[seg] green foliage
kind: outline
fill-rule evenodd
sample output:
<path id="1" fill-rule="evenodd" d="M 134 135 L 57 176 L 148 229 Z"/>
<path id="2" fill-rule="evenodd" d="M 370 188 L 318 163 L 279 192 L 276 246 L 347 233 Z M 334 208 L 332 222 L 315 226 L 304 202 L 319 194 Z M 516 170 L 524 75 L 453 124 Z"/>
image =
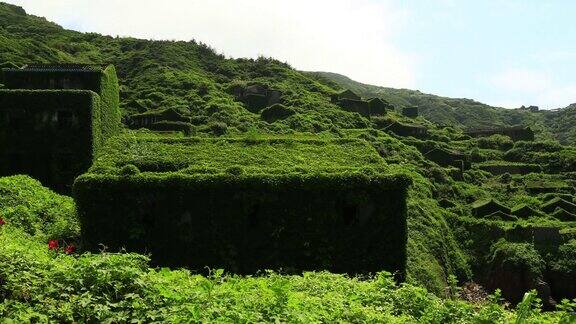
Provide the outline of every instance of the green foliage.
<path id="1" fill-rule="evenodd" d="M 108 138 L 119 133 L 121 128 L 121 114 L 120 110 L 119 85 L 115 67 L 111 65 L 104 69 L 101 74 L 99 94 L 101 102 L 101 116 L 102 120 L 101 125 L 102 136 L 105 141 Z"/>
<path id="2" fill-rule="evenodd" d="M 56 194 L 41 185 L 38 181 L 25 176 L 13 176 L 9 177 L 0 178 L 0 216 L 10 225 L 21 228 L 26 232 L 32 235 L 36 234 L 41 235 L 56 239 L 73 239 L 79 236 L 80 230 L 79 224 L 75 212 L 75 205 L 71 198 Z"/>
<path id="3" fill-rule="evenodd" d="M 188 174 L 201 173 L 212 170 L 208 173 L 221 173 L 228 167 L 240 165 L 250 174 L 267 174 L 357 172 L 363 172 L 368 169 L 374 169 L 378 171 L 385 171 L 386 165 L 371 146 L 366 141 L 351 139 L 325 139 L 302 136 L 263 136 L 232 138 L 171 138 L 150 136 L 145 132 L 129 132 L 111 140 L 94 163 L 93 168 L 113 169 L 128 164 L 133 164 L 143 171 L 157 172 L 184 171 Z"/>
<path id="4" fill-rule="evenodd" d="M 556 271 L 560 271 L 566 273 L 570 273 L 576 275 L 576 240 L 573 239 L 559 247 L 559 252 L 556 260 L 552 264 L 552 268 Z"/>
<path id="5" fill-rule="evenodd" d="M 406 284 L 397 286 L 389 273 L 381 272 L 371 277 L 357 278 L 323 272 L 309 272 L 296 276 L 281 275 L 271 272 L 255 277 L 244 277 L 225 274 L 220 270 L 215 270 L 207 277 L 192 274 L 187 270 L 149 269 L 146 258 L 140 255 L 106 253 L 71 256 L 48 251 L 45 245 L 14 227 L 5 227 L 0 230 L 0 276 L 3 280 L 0 296 L 6 297 L 0 304 L 0 317 L 18 322 L 124 322 L 131 321 L 154 322 L 272 322 L 276 321 L 300 323 L 321 322 L 391 322 L 395 323 L 418 322 L 445 323 L 511 322 L 517 319 L 553 323 L 568 315 L 570 310 L 568 302 L 564 311 L 545 315 L 541 314 L 535 309 L 532 300 L 522 303 L 518 316 L 496 302 L 497 297 L 476 306 L 460 300 L 443 300 L 418 287 Z"/>
<path id="6" fill-rule="evenodd" d="M 498 266 L 507 267 L 518 270 L 523 269 L 527 270 L 533 277 L 541 277 L 545 268 L 545 262 L 531 243 L 512 243 L 502 239 L 493 244 L 490 254 L 491 253 L 490 262 Z"/>
<path id="7" fill-rule="evenodd" d="M 487 137 L 482 137 L 477 139 L 478 147 L 485 149 L 491 149 L 506 150 L 511 149 L 514 145 L 513 141 L 507 136 L 497 134 Z"/>
<path id="8" fill-rule="evenodd" d="M 569 122 L 574 110 L 532 113 L 526 111 L 497 109 L 466 99 L 451 99 L 428 95 L 416 91 L 380 88 L 359 84 L 334 76 L 332 82 L 317 74 L 303 73 L 273 59 L 228 59 L 199 42 L 150 41 L 128 38 L 117 38 L 66 30 L 41 18 L 26 15 L 21 8 L 0 3 L 0 61 L 2 66 L 13 67 L 28 63 L 74 62 L 116 66 L 120 82 L 121 111 L 124 115 L 174 107 L 186 118 L 185 124 L 157 126 L 190 128 L 190 134 L 202 137 L 228 137 L 242 135 L 250 140 L 240 145 L 227 139 L 200 145 L 198 139 L 182 139 L 181 133 L 157 135 L 150 132 L 140 132 L 157 140 L 149 141 L 131 133 L 135 140 L 113 139 L 91 170 L 91 177 L 111 178 L 118 182 L 155 181 L 153 171 L 167 171 L 162 177 L 178 179 L 218 179 L 232 182 L 254 178 L 262 181 L 261 173 L 293 179 L 314 179 L 324 173 L 344 174 L 335 187 L 352 173 L 361 178 L 375 176 L 379 171 L 407 174 L 414 184 L 407 192 L 407 282 L 423 286 L 438 296 L 445 296 L 450 275 L 456 275 L 458 281 L 479 280 L 489 258 L 486 253 L 495 241 L 511 235 L 521 242 L 532 242 L 533 236 L 526 234 L 540 226 L 561 228 L 563 240 L 575 225 L 539 216 L 511 222 L 470 219 L 470 203 L 478 199 L 496 198 L 512 207 L 521 203 L 537 209 L 544 201 L 530 185 L 539 182 L 542 192 L 569 192 L 576 183 L 576 176 L 566 171 L 576 170 L 574 148 L 549 140 L 555 138 L 566 144 L 575 138 Z M 466 321 L 491 322 L 513 321 L 515 317 L 493 300 L 484 305 L 465 306 L 440 300 L 414 287 L 393 305 L 398 312 L 386 312 L 378 305 L 378 316 L 366 313 L 363 291 L 350 289 L 334 305 L 329 297 L 310 294 L 313 298 L 300 298 L 304 293 L 285 289 L 293 277 L 277 275 L 270 293 L 265 288 L 269 279 L 238 277 L 235 288 L 224 288 L 227 295 L 206 307 L 208 314 L 202 313 L 203 305 L 182 301 L 175 310 L 156 303 L 142 312 L 132 310 L 148 297 L 106 299 L 82 300 L 85 305 L 95 305 L 78 318 L 100 319 L 109 318 L 121 322 L 130 316 L 153 322 L 148 309 L 158 318 L 176 321 L 184 319 L 167 316 L 168 312 L 207 321 L 271 321 L 277 319 L 291 321 L 428 321 L 435 322 Z M 332 104 L 329 97 L 342 87 L 349 88 L 363 96 L 384 98 L 398 108 L 420 105 L 421 117 L 412 120 L 390 110 L 385 118 L 366 119 Z M 545 173 L 497 176 L 474 168 L 463 172 L 440 168 L 421 154 L 434 148 L 458 151 L 472 163 L 492 161 L 486 164 L 538 164 Z M 265 117 L 273 112 L 265 109 L 261 115 L 250 112 L 245 104 L 236 99 L 233 89 L 258 84 L 282 91 L 281 104 L 291 112 L 277 119 Z M 537 131 L 538 142 L 516 142 L 511 149 L 507 138 L 470 139 L 460 129 L 513 125 L 528 125 Z M 27 232 L 41 235 L 42 229 L 33 212 L 14 205 L 5 218 Z M 326 146 L 326 150 L 296 145 L 281 151 L 265 142 L 279 135 L 304 137 Z M 411 128 L 425 127 L 428 131 L 422 140 L 393 135 L 386 127 L 391 122 L 399 122 Z M 9 308 L 11 313 L 44 316 L 50 307 L 18 301 Z M 321 287 L 347 286 L 343 283 L 362 279 L 334 279 L 307 283 L 307 294 Z M 101 92 L 106 105 L 115 106 L 115 81 L 111 74 Z M 366 140 L 376 151 L 353 145 L 343 150 L 332 141 L 339 138 L 345 143 L 349 137 Z M 197 290 L 177 281 L 177 272 L 165 270 L 162 284 L 186 287 L 192 296 Z M 554 242 L 543 255 L 547 265 L 564 262 Z M 219 289 L 220 281 L 200 280 L 202 287 L 212 295 Z M 59 312 L 82 312 L 66 300 Z M 271 306 L 234 306 L 254 295 L 254 304 Z M 148 234 L 138 225 L 129 234 L 136 238 Z M 565 266 L 558 266 L 560 283 L 567 282 Z M 147 290 L 149 300 L 159 301 L 166 297 Z M 154 201 L 154 197 L 141 195 L 139 202 L 146 206 Z M 101 255 L 82 255 L 95 261 L 109 262 Z M 60 291 L 69 286 L 48 286 L 38 290 Z M 242 193 L 235 192 L 218 194 L 218 199 L 230 198 Z M 454 203 L 443 209 L 437 203 L 444 198 Z M 104 120 L 118 121 L 118 115 L 112 110 Z M 221 254 L 233 255 L 235 247 L 226 247 Z M 252 282 L 251 290 L 238 289 L 244 282 Z M 115 196 L 100 205 L 119 204 Z M 177 293 L 167 292 L 180 301 L 187 299 Z M 530 317 L 543 321 L 546 316 L 533 313 Z M 323 153 L 328 163 L 315 163 Z M 101 126 L 114 134 L 113 124 Z M 128 260 L 124 265 L 114 262 L 121 269 L 132 262 Z M 190 147 L 198 145 L 202 148 L 195 153 Z M 116 197 L 123 197 L 131 192 L 120 192 Z M 105 277 L 110 270 L 106 267 L 101 273 Z M 163 142 L 162 136 L 175 138 Z M 84 285 L 82 294 L 91 289 Z M 305 315 L 288 317 L 298 312 Z M 332 297 L 334 290 L 325 290 Z"/>

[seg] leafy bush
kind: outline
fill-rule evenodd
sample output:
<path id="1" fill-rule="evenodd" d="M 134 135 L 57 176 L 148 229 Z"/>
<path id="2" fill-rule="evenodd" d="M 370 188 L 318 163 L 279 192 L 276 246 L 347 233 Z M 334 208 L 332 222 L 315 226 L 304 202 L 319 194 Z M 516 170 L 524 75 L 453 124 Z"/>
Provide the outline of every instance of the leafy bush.
<path id="1" fill-rule="evenodd" d="M 506 150 L 510 149 L 514 146 L 514 142 L 507 136 L 497 134 L 487 137 L 482 137 L 477 139 L 478 147 L 485 149 L 491 149 Z"/>

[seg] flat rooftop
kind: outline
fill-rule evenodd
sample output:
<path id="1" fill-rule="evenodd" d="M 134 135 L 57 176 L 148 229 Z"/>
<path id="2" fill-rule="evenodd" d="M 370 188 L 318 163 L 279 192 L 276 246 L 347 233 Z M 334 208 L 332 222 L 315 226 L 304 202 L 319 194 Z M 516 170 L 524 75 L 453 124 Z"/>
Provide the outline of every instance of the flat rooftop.
<path id="1" fill-rule="evenodd" d="M 370 144 L 362 140 L 352 139 L 318 139 L 291 137 L 231 138 L 172 138 L 155 135 L 140 135 L 135 132 L 124 134 L 112 139 L 99 155 L 89 173 L 114 174 L 127 165 L 135 165 L 140 171 L 160 173 L 177 171 L 189 174 L 219 174 L 233 172 L 248 174 L 326 173 L 342 173 L 371 170 L 380 173 L 389 173 L 384 161 Z"/>

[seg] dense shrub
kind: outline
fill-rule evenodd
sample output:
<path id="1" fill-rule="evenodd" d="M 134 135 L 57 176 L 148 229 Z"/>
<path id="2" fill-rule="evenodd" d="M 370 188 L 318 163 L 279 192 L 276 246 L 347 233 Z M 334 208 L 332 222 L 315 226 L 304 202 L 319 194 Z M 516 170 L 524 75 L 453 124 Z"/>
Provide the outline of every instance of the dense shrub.
<path id="1" fill-rule="evenodd" d="M 8 224 L 22 229 L 29 234 L 45 235 L 52 238 L 59 239 L 74 239 L 78 237 L 80 233 L 80 228 L 76 217 L 74 201 L 70 198 L 56 194 L 41 185 L 38 181 L 26 176 L 14 176 L 8 177 L 0 178 L 0 217 Z"/>
<path id="2" fill-rule="evenodd" d="M 485 149 L 491 149 L 506 150 L 510 149 L 514 146 L 514 142 L 507 136 L 497 134 L 487 137 L 482 137 L 477 139 L 478 147 Z"/>

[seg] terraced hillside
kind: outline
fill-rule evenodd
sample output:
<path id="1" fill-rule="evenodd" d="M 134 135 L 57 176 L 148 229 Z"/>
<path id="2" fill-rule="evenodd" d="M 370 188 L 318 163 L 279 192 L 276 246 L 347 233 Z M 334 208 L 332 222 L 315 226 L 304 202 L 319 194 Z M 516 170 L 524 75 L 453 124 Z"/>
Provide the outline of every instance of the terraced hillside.
<path id="1" fill-rule="evenodd" d="M 118 72 L 124 128 L 120 137 L 111 138 L 88 173 L 78 179 L 94 181 L 95 194 L 107 197 L 98 180 L 111 177 L 120 184 L 156 179 L 139 173 L 167 172 L 166 179 L 186 179 L 199 173 L 223 173 L 228 180 L 264 173 L 304 177 L 309 173 L 322 177 L 337 164 L 347 164 L 341 174 L 367 181 L 381 169 L 411 179 L 407 194 L 406 284 L 397 284 L 387 272 L 356 278 L 323 272 L 283 275 L 270 272 L 250 278 L 222 272 L 234 269 L 212 270 L 210 276 L 191 275 L 189 271 L 150 267 L 148 258 L 140 254 L 119 254 L 103 245 L 99 253 L 84 245 L 75 204 L 69 197 L 56 195 L 26 176 L 0 177 L 0 315 L 18 320 L 103 321 L 121 322 L 133 317 L 146 321 L 285 321 L 298 322 L 365 321 L 496 322 L 528 319 L 555 322 L 569 319 L 575 307 L 576 257 L 576 154 L 567 125 L 572 107 L 557 113 L 562 118 L 546 113 L 508 111 L 470 101 L 426 96 L 412 90 L 381 90 L 348 83 L 345 88 L 321 75 L 301 72 L 271 58 L 230 59 L 197 42 L 152 41 L 69 31 L 12 5 L 0 4 L 0 65 L 13 68 L 32 63 L 113 64 Z M 521 141 L 502 134 L 474 138 L 464 133 L 463 128 L 512 126 L 518 124 L 532 127 L 536 134 L 535 140 Z M 278 137 L 295 139 L 295 143 L 323 143 L 323 147 L 294 144 L 278 151 L 273 145 L 255 145 L 275 141 Z M 231 159 L 245 160 L 251 154 L 280 154 L 238 166 L 229 166 Z M 191 155 L 189 143 L 205 143 Z M 404 110 L 412 105 L 420 105 L 420 112 Z M 445 108 L 435 110 L 426 105 L 428 101 Z M 540 304 L 555 312 L 540 314 Z M 217 159 L 209 159 L 218 153 L 218 144 L 225 148 Z M 343 150 L 333 143 L 354 143 Z M 364 100 L 375 95 L 388 102 Z M 90 221 L 106 223 L 105 214 Z M 319 157 L 324 157 L 325 163 L 309 164 Z M 235 147 L 239 137 L 246 149 Z M 141 234 L 136 226 L 129 236 Z M 84 194 L 82 202 L 90 201 L 90 194 Z M 502 304 L 502 297 L 513 305 Z"/>
<path id="2" fill-rule="evenodd" d="M 424 118 L 441 125 L 450 125 L 465 128 L 485 128 L 520 125 L 530 126 L 537 131 L 537 136 L 541 139 L 555 139 L 565 144 L 575 144 L 576 136 L 572 127 L 575 114 L 575 104 L 561 109 L 532 111 L 530 107 L 514 109 L 507 109 L 490 106 L 467 98 L 449 98 L 423 93 L 417 90 L 387 88 L 357 82 L 345 76 L 328 72 L 312 72 L 311 75 L 322 77 L 339 87 L 353 90 L 360 95 L 367 98 L 376 97 L 383 98 L 398 107 L 419 106 Z"/>

